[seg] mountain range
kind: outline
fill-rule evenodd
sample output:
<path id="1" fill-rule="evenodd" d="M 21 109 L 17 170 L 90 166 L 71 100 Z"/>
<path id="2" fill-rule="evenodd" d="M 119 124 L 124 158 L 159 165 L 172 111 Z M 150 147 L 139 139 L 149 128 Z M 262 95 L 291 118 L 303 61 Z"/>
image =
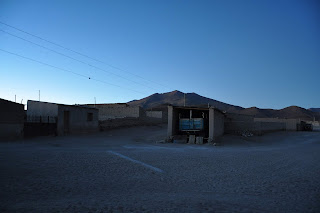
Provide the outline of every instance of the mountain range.
<path id="1" fill-rule="evenodd" d="M 185 93 L 175 90 L 175 91 L 164 93 L 156 93 L 144 98 L 138 100 L 134 100 L 127 103 L 128 105 L 133 106 L 139 106 L 145 109 L 166 109 L 168 104 L 176 106 L 192 106 L 205 107 L 212 106 L 221 110 L 225 111 L 229 113 L 233 113 L 251 115 L 257 117 L 267 117 L 290 118 L 298 118 L 306 120 L 320 119 L 320 108 L 313 108 L 307 109 L 297 106 L 290 106 L 279 110 L 271 109 L 262 109 L 255 107 L 245 108 L 225 103 L 212 99 L 199 95 L 195 93 Z"/>

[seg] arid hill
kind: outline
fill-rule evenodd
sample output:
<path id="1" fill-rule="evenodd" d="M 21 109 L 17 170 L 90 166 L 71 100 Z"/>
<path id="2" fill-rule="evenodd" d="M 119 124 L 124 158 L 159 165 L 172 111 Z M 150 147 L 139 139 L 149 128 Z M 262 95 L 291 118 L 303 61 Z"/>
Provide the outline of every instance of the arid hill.
<path id="1" fill-rule="evenodd" d="M 165 93 L 156 93 L 154 94 L 139 100 L 135 100 L 128 102 L 129 105 L 134 106 L 140 106 L 145 109 L 151 109 L 149 108 L 157 109 L 155 108 L 165 110 L 168 104 L 179 106 L 184 106 L 184 101 L 186 106 L 198 106 L 207 107 L 208 105 L 213 106 L 221 110 L 232 113 L 251 115 L 257 117 L 267 117 L 290 118 L 298 118 L 307 120 L 320 119 L 320 108 L 314 108 L 306 109 L 296 106 L 292 106 L 284 108 L 279 110 L 269 109 L 262 109 L 255 107 L 245 108 L 225 103 L 199 95 L 195 93 L 184 93 L 176 90 L 171 92 Z"/>
<path id="2" fill-rule="evenodd" d="M 146 109 L 153 108 L 170 104 L 177 106 L 183 106 L 184 104 L 184 93 L 181 92 L 177 90 L 171 92 L 159 94 L 160 93 L 156 93 L 145 98 L 128 102 L 129 105 L 136 106 L 141 106 L 141 107 Z M 233 110 L 237 110 L 244 109 L 241 107 L 232 105 L 221 102 L 216 100 L 201 96 L 195 93 L 185 93 L 186 106 L 197 106 L 201 105 L 208 106 L 208 105 L 213 106 L 222 110 L 228 111 Z"/>

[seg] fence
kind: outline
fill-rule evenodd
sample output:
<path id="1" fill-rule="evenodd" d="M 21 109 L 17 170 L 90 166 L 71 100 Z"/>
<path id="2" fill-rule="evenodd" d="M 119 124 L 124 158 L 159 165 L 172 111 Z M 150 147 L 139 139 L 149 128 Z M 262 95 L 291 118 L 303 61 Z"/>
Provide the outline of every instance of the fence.
<path id="1" fill-rule="evenodd" d="M 39 116 L 31 115 L 27 115 L 26 120 L 27 123 L 57 123 L 57 117 L 55 116 Z"/>
<path id="2" fill-rule="evenodd" d="M 57 117 L 53 116 L 39 116 L 29 115 L 25 117 L 24 130 L 24 137 L 29 138 L 29 137 L 44 136 L 53 135 L 57 135 Z"/>

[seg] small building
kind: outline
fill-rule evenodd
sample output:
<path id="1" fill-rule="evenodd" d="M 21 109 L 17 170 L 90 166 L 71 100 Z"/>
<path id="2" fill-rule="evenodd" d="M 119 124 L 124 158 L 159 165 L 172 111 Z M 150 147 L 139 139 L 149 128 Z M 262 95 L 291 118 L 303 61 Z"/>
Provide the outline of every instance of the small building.
<path id="1" fill-rule="evenodd" d="M 7 100 L 1 99 L 0 100 L 0 140 L 8 140 L 19 139 L 23 138 L 24 118 L 25 114 L 24 109 L 24 105 L 22 104 L 15 103 Z"/>
<path id="2" fill-rule="evenodd" d="M 52 103 L 42 102 L 29 100 L 27 103 L 27 122 L 38 122 L 42 123 L 45 122 L 52 123 L 56 123 L 56 131 L 57 135 L 63 135 L 71 133 L 84 133 L 95 132 L 99 130 L 98 117 L 98 109 L 92 108 L 87 106 L 73 105 L 67 105 Z"/>
<path id="3" fill-rule="evenodd" d="M 182 136 L 184 137 L 188 137 L 190 143 L 190 138 L 197 139 L 201 139 L 201 143 L 203 143 L 202 140 L 208 141 L 209 143 L 214 141 L 215 139 L 224 134 L 224 120 L 225 116 L 223 112 L 217 109 L 212 107 L 208 108 L 188 107 L 168 106 L 168 124 L 167 137 L 169 138 Z"/>
<path id="4" fill-rule="evenodd" d="M 87 106 L 93 107 L 99 109 L 99 121 L 121 118 L 139 118 L 144 116 L 144 111 L 141 107 L 137 106 L 129 106 L 128 104 L 124 103 L 116 103 L 114 104 L 88 104 Z"/>

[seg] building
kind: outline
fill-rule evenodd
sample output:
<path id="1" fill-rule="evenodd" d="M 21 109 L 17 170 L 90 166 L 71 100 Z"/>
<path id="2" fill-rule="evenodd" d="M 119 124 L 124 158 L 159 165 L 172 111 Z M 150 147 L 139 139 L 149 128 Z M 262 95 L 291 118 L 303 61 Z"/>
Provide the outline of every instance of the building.
<path id="1" fill-rule="evenodd" d="M 124 118 L 137 118 L 144 117 L 144 111 L 141 107 L 137 106 L 129 106 L 128 104 L 124 103 L 116 103 L 114 104 L 88 104 L 87 106 L 93 107 L 99 109 L 99 120 L 102 121 L 111 119 Z"/>
<path id="2" fill-rule="evenodd" d="M 19 139 L 23 138 L 24 118 L 25 114 L 24 109 L 24 105 L 22 104 L 15 103 L 7 100 L 1 99 L 0 100 L 0 140 L 6 140 Z"/>
<path id="3" fill-rule="evenodd" d="M 52 103 L 42 102 L 29 100 L 27 104 L 27 122 L 54 123 L 56 124 L 56 131 L 57 135 L 63 135 L 71 133 L 82 133 L 95 132 L 99 130 L 98 117 L 98 109 L 92 108 L 87 106 L 71 105 L 67 105 Z"/>
<path id="4" fill-rule="evenodd" d="M 178 138 L 182 136 L 184 139 L 187 138 L 189 142 L 193 143 L 199 139 L 201 142 L 198 143 L 203 143 L 203 139 L 205 141 L 212 142 L 216 139 L 224 134 L 224 120 L 225 116 L 223 112 L 217 109 L 212 107 L 208 108 L 190 107 L 184 107 L 168 106 L 168 123 L 167 138 Z"/>

